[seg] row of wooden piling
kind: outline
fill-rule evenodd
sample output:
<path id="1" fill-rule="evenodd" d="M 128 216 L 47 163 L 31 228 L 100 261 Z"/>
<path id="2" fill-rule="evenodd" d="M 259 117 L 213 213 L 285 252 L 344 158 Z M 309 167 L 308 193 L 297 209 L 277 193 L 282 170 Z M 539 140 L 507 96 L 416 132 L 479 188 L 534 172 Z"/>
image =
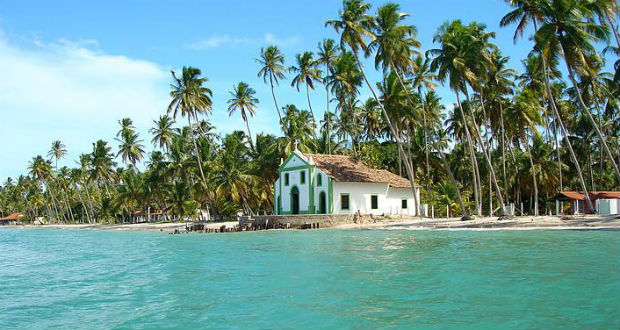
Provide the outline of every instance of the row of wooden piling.
<path id="1" fill-rule="evenodd" d="M 248 223 L 243 226 L 228 227 L 223 225 L 218 228 L 211 228 L 202 223 L 200 224 L 194 224 L 185 226 L 185 231 L 178 229 L 176 229 L 169 234 L 178 234 L 194 232 L 203 233 L 220 233 L 231 232 L 254 231 L 274 229 L 294 229 L 290 223 L 272 223 L 260 224 Z M 305 223 L 299 226 L 299 229 L 305 230 L 306 229 L 320 229 L 320 223 L 316 223 Z"/>

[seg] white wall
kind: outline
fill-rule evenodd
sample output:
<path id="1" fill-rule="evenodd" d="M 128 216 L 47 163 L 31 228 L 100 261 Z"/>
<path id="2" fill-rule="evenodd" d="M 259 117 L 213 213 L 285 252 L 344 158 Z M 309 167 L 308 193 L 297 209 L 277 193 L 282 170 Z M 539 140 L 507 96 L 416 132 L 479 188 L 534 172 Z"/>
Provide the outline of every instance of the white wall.
<path id="1" fill-rule="evenodd" d="M 619 209 L 618 211 L 617 205 L 618 206 L 620 200 L 616 199 L 598 199 L 597 201 L 596 199 L 597 209 L 599 214 L 609 215 L 618 214 Z"/>
<path id="2" fill-rule="evenodd" d="M 333 182 L 333 192 L 334 214 L 348 214 L 357 212 L 358 210 L 363 214 L 374 214 L 378 215 L 383 214 L 415 214 L 415 207 L 412 190 L 404 188 L 391 188 L 385 183 L 355 183 Z M 349 210 L 342 210 L 340 203 L 340 196 L 344 193 L 349 193 Z M 371 195 L 377 195 L 378 199 L 378 209 L 371 209 Z M 405 211 L 401 209 L 401 199 L 408 199 L 408 207 Z"/>
<path id="3" fill-rule="evenodd" d="M 315 188 L 314 195 L 315 212 L 318 213 L 320 212 L 319 205 L 319 195 L 322 190 L 325 194 L 326 206 L 326 213 L 329 213 L 329 207 L 330 203 L 329 198 L 328 184 L 329 178 L 326 173 L 320 170 L 319 168 L 315 167 L 313 180 Z M 322 174 L 322 186 L 317 186 L 317 176 Z"/>
<path id="4" fill-rule="evenodd" d="M 307 211 L 309 203 L 309 182 L 310 184 L 308 169 L 301 170 L 296 170 L 284 172 L 280 173 L 279 181 L 281 182 L 281 187 L 282 189 L 281 194 L 282 212 L 291 212 L 291 203 L 290 192 L 293 186 L 297 186 L 299 193 L 299 205 L 300 211 Z M 305 176 L 306 180 L 304 184 L 300 183 L 300 171 L 306 171 Z M 285 184 L 285 179 L 284 181 L 285 174 L 289 174 L 289 184 L 287 187 Z"/>

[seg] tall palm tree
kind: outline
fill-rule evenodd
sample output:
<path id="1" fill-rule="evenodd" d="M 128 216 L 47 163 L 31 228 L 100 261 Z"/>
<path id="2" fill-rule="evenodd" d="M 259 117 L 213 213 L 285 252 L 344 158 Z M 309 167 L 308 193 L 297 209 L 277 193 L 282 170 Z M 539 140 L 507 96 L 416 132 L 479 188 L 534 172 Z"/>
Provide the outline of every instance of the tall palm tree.
<path id="1" fill-rule="evenodd" d="M 47 154 L 50 159 L 54 157 L 55 163 L 55 168 L 58 169 L 58 160 L 64 157 L 67 153 L 66 147 L 60 140 L 56 140 L 52 142 L 52 145 L 50 150 L 49 150 Z"/>
<path id="2" fill-rule="evenodd" d="M 191 67 L 183 67 L 181 76 L 179 78 L 174 71 L 171 72 L 173 80 L 172 89 L 170 93 L 172 100 L 168 107 L 168 112 L 173 114 L 175 120 L 180 111 L 181 117 L 187 117 L 189 130 L 191 130 L 192 124 L 191 119 L 197 121 L 198 114 L 210 113 L 212 109 L 212 90 L 203 85 L 209 80 L 205 77 L 200 77 L 201 73 L 199 69 Z M 195 154 L 202 181 L 206 186 L 206 181 L 200 156 L 198 145 L 194 134 L 192 134 Z"/>
<path id="3" fill-rule="evenodd" d="M 130 118 L 127 117 L 120 120 L 118 120 L 118 122 L 121 127 L 121 129 L 117 132 L 116 136 L 117 138 L 121 136 L 123 134 L 129 131 L 134 131 L 135 129 L 135 125 L 134 127 L 133 122 Z"/>
<path id="4" fill-rule="evenodd" d="M 321 71 L 318 67 L 319 62 L 313 59 L 313 52 L 305 52 L 302 54 L 296 54 L 296 64 L 290 68 L 290 71 L 296 74 L 291 83 L 291 86 L 295 87 L 299 93 L 300 85 L 305 84 L 306 94 L 309 109 L 314 122 L 316 123 L 316 118 L 313 111 L 311 101 L 309 94 L 309 89 L 315 90 L 314 83 L 317 82 L 322 82 Z"/>
<path id="5" fill-rule="evenodd" d="M 591 122 L 607 154 L 615 172 L 617 180 L 620 184 L 620 171 L 608 146 L 598 124 L 583 99 L 582 93 L 575 75 L 582 77 L 592 73 L 593 69 L 590 58 L 599 56 L 592 42 L 607 41 L 607 30 L 605 26 L 597 25 L 588 19 L 588 10 L 583 1 L 571 0 L 554 0 L 544 7 L 544 15 L 541 27 L 536 33 L 535 40 L 540 49 L 547 49 L 551 51 L 561 51 L 561 55 L 564 59 L 568 75 L 576 92 L 578 103 L 584 113 Z"/>
<path id="6" fill-rule="evenodd" d="M 536 42 L 534 47 L 541 55 L 545 89 L 547 98 L 554 114 L 555 118 L 559 125 L 573 163 L 576 169 L 580 185 L 585 197 L 586 204 L 591 211 L 594 208 L 586 187 L 581 168 L 569 139 L 567 130 L 561 117 L 550 86 L 550 76 L 554 71 L 554 67 L 549 66 L 556 58 L 550 54 L 556 53 L 551 51 L 552 48 L 546 48 L 543 46 L 554 46 L 549 43 L 543 44 Z M 500 21 L 500 26 L 506 26 L 519 21 L 514 36 L 515 43 L 519 34 L 522 36 L 524 31 L 530 23 L 533 25 L 535 35 L 538 34 L 538 23 L 542 22 L 545 16 L 545 10 L 548 0 L 510 0 L 510 5 L 516 8 L 503 17 Z"/>
<path id="7" fill-rule="evenodd" d="M 328 75 L 333 74 L 333 66 L 338 57 L 338 51 L 334 39 L 324 39 L 319 45 L 318 58 L 317 60 L 319 64 L 325 65 L 325 75 L 323 79 L 323 83 L 325 87 L 326 95 L 326 112 L 327 116 L 326 125 L 327 147 L 327 153 L 330 154 L 332 153 L 331 146 L 331 134 L 330 132 L 331 116 L 329 105 L 330 105 L 330 98 L 329 87 L 327 83 L 326 78 Z"/>
<path id="8" fill-rule="evenodd" d="M 49 179 L 51 176 L 51 164 L 45 160 L 40 155 L 33 158 L 31 162 L 29 163 L 28 168 L 30 175 L 38 181 L 40 185 L 44 185 L 45 189 L 44 193 L 47 193 L 49 197 L 49 202 L 45 204 L 47 209 L 48 215 L 50 219 L 54 219 L 54 216 L 52 210 L 54 208 L 50 208 L 50 202 L 55 209 L 55 203 L 53 197 L 53 193 L 49 184 Z M 58 212 L 56 209 L 56 220 L 59 220 Z"/>
<path id="9" fill-rule="evenodd" d="M 367 47 L 367 43 L 366 38 L 374 39 L 374 36 L 371 31 L 374 23 L 370 15 L 366 14 L 370 10 L 370 5 L 361 0 L 344 0 L 343 7 L 339 12 L 340 18 L 326 21 L 325 25 L 334 27 L 336 33 L 340 33 L 340 47 L 348 46 L 351 49 L 363 78 L 373 97 L 377 102 L 386 120 L 387 125 L 390 129 L 392 136 L 398 136 L 394 126 L 390 119 L 386 110 L 366 76 L 362 67 L 359 57 L 360 50 L 366 53 Z M 415 194 L 416 185 L 414 181 L 414 174 L 409 162 L 405 162 L 406 166 L 407 174 Z M 406 155 L 402 145 L 402 141 L 397 140 L 397 145 L 400 156 L 405 159 Z"/>
<path id="10" fill-rule="evenodd" d="M 435 55 L 430 65 L 432 71 L 437 71 L 437 79 L 443 83 L 447 80 L 449 86 L 455 94 L 457 101 L 457 107 L 460 113 L 460 117 L 463 122 L 462 126 L 464 131 L 468 147 L 472 174 L 474 191 L 474 195 L 478 216 L 481 212 L 480 178 L 470 131 L 460 98 L 459 94 L 465 88 L 462 77 L 467 76 L 473 78 L 474 74 L 466 65 L 465 55 L 455 42 L 458 41 L 459 30 L 463 28 L 459 20 L 441 25 L 433 40 L 441 44 L 441 48 L 428 50 L 428 54 Z M 454 114 L 456 117 L 456 108 Z"/>
<path id="11" fill-rule="evenodd" d="M 255 97 L 256 91 L 250 87 L 246 82 L 240 82 L 232 88 L 235 89 L 230 93 L 231 97 L 228 101 L 229 106 L 228 109 L 229 116 L 232 116 L 236 111 L 240 112 L 242 118 L 246 125 L 250 146 L 252 150 L 254 150 L 254 146 L 248 120 L 248 115 L 252 117 L 256 114 L 256 106 L 260 101 Z"/>
<path id="12" fill-rule="evenodd" d="M 116 140 L 120 142 L 119 149 L 117 156 L 120 155 L 122 158 L 123 162 L 128 163 L 134 168 L 136 167 L 136 163 L 140 161 L 143 157 L 145 152 L 142 144 L 142 140 L 139 139 L 139 135 L 131 130 L 127 130 L 121 134 L 121 139 Z"/>
<path id="13" fill-rule="evenodd" d="M 151 141 L 153 145 L 158 146 L 166 151 L 167 151 L 170 145 L 172 138 L 177 134 L 177 130 L 173 126 L 175 122 L 172 118 L 167 115 L 161 115 L 158 120 L 153 120 L 154 126 L 148 132 L 154 135 Z"/>
<path id="14" fill-rule="evenodd" d="M 261 65 L 258 75 L 260 77 L 262 76 L 265 83 L 269 80 L 269 82 L 273 99 L 279 118 L 280 125 L 282 128 L 282 117 L 274 91 L 274 83 L 278 86 L 278 79 L 285 79 L 285 72 L 289 69 L 284 64 L 284 56 L 280 51 L 278 47 L 271 45 L 265 49 L 261 48 L 261 52 L 260 57 L 255 60 Z"/>

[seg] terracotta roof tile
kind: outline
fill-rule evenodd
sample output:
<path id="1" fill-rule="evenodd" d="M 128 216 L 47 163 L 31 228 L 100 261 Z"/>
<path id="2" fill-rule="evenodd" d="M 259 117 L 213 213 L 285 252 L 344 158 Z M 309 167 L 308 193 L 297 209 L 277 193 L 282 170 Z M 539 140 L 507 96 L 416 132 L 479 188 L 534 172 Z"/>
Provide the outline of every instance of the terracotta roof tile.
<path id="1" fill-rule="evenodd" d="M 382 170 L 374 169 L 366 165 L 361 161 L 348 156 L 336 155 L 314 154 L 307 154 L 306 157 L 311 157 L 317 167 L 323 171 L 333 179 L 338 182 L 356 182 L 379 183 L 388 183 L 390 186 L 400 188 L 411 188 L 409 180 L 386 170 Z"/>

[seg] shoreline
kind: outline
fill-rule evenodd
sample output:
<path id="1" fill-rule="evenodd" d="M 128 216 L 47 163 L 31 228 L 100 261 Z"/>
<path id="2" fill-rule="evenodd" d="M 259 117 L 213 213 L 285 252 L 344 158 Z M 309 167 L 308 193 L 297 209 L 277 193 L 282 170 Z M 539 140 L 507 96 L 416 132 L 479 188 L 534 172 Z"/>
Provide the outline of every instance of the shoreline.
<path id="1" fill-rule="evenodd" d="M 421 218 L 386 218 L 382 220 L 351 224 L 342 224 L 320 229 L 365 229 L 388 230 L 456 230 L 492 231 L 503 230 L 615 230 L 620 231 L 620 216 L 581 215 L 568 217 L 552 216 L 525 216 L 499 221 L 497 217 L 481 217 L 466 221 L 461 221 L 457 218 L 439 218 L 435 219 Z M 47 228 L 56 229 L 85 230 L 151 231 L 173 232 L 177 230 L 185 232 L 186 225 L 193 222 L 158 222 L 156 223 L 114 224 L 53 224 L 37 225 L 33 224 L 17 225 L 9 225 L 0 227 L 8 228 L 41 229 Z M 238 225 L 236 221 L 205 223 L 206 227 L 212 229 L 219 228 L 223 225 L 229 228 Z"/>

